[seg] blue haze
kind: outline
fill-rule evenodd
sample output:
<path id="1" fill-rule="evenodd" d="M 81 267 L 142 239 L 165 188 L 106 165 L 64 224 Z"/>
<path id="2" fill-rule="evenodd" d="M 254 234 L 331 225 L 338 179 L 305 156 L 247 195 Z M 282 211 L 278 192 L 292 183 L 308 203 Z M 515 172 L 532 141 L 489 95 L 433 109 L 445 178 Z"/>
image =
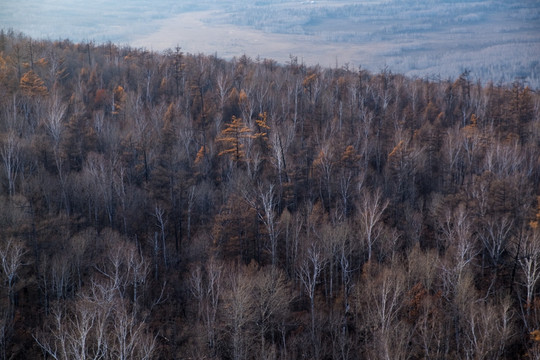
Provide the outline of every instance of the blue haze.
<path id="1" fill-rule="evenodd" d="M 471 70 L 473 76 L 482 80 L 508 83 L 518 79 L 535 88 L 540 88 L 540 0 L 475 1 L 437 0 L 337 1 L 250 1 L 228 0 L 219 1 L 165 0 L 154 1 L 140 0 L 95 1 L 79 0 L 0 0 L 0 28 L 20 31 L 29 36 L 54 40 L 68 38 L 73 41 L 115 42 L 121 45 L 141 44 L 141 39 L 160 30 L 164 20 L 171 19 L 181 14 L 209 11 L 203 20 L 211 32 L 212 26 L 227 27 L 281 36 L 279 41 L 291 40 L 293 50 L 295 41 L 300 38 L 311 46 L 310 53 L 316 51 L 317 44 L 332 44 L 344 50 L 359 46 L 357 56 L 341 57 L 339 62 L 376 71 L 387 66 L 392 72 L 401 72 L 411 76 L 456 77 L 466 69 Z M 283 54 L 276 53 L 273 46 L 269 46 L 266 53 L 243 51 L 251 57 L 261 56 L 285 61 Z M 178 31 L 176 37 L 170 39 L 170 48 L 178 43 L 182 46 L 182 31 Z M 307 46 L 299 44 L 297 55 L 302 59 Z M 142 46 L 160 50 L 150 41 Z M 225 49 L 216 48 L 211 52 L 223 53 Z"/>

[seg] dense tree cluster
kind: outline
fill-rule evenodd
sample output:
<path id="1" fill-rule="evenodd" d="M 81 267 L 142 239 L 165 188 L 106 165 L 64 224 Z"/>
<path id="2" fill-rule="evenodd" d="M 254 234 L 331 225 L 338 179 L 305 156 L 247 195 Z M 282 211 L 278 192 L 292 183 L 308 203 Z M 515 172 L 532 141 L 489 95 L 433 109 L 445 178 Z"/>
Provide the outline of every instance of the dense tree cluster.
<path id="1" fill-rule="evenodd" d="M 212 56 L 183 54 L 179 48 L 161 54 L 108 44 L 38 41 L 10 32 L 0 32 L 0 353 L 0 358 L 97 359 L 299 359 L 479 359 L 540 357 L 540 224 L 540 95 L 521 84 L 483 86 L 464 72 L 458 79 L 437 82 L 407 78 L 383 70 L 377 74 L 345 68 L 306 67 L 292 56 L 288 65 L 244 57 L 227 61 Z"/>

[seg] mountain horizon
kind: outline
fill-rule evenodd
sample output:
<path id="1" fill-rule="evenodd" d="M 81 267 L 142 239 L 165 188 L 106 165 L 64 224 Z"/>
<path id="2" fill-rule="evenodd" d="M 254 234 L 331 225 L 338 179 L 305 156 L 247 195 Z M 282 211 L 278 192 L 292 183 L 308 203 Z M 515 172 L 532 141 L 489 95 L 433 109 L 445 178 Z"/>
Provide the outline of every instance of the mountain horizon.
<path id="1" fill-rule="evenodd" d="M 141 0 L 112 2 L 100 0 L 89 3 L 81 1 L 67 1 L 7 0 L 0 11 L 0 28 L 16 30 L 37 39 L 108 42 L 159 51 L 181 47 L 185 52 L 215 54 L 226 59 L 244 55 L 254 58 L 270 58 L 285 64 L 292 56 L 309 65 L 320 65 L 325 67 L 348 66 L 376 72 L 384 69 L 414 77 L 456 78 L 467 69 L 472 77 L 483 82 L 508 83 L 518 80 L 533 88 L 540 88 L 540 3 L 533 1 L 396 1 L 254 1 L 246 3 L 233 0 L 219 2 L 213 1 L 181 1 L 163 0 L 150 3 Z"/>

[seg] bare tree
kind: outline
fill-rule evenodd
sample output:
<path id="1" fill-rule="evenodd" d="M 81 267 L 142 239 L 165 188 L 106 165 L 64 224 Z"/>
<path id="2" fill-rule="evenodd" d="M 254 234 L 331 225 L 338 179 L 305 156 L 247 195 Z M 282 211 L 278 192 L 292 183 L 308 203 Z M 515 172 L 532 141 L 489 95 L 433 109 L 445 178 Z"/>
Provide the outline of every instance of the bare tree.
<path id="1" fill-rule="evenodd" d="M 236 269 L 230 272 L 229 283 L 224 295 L 224 306 L 228 309 L 224 313 L 226 321 L 226 334 L 230 342 L 231 358 L 235 360 L 247 359 L 249 356 L 249 351 L 253 349 L 253 342 L 252 323 L 255 318 L 255 309 L 252 297 L 253 293 L 253 282 L 249 275 L 245 269 Z"/>
<path id="2" fill-rule="evenodd" d="M 461 146 L 464 152 L 465 165 L 467 170 L 471 176 L 475 172 L 472 170 L 476 167 L 475 160 L 479 154 L 481 150 L 481 146 L 483 139 L 483 137 L 478 130 L 477 126 L 473 124 L 474 125 L 469 125 L 461 129 L 462 136 L 461 141 L 462 141 Z"/>
<path id="3" fill-rule="evenodd" d="M 398 316 L 402 306 L 402 300 L 405 292 L 404 279 L 402 272 L 399 268 L 394 269 L 390 268 L 383 268 L 378 276 L 368 282 L 366 290 L 369 299 L 366 304 L 367 308 L 368 321 L 373 321 L 375 332 L 376 340 L 374 344 L 376 351 L 382 359 L 390 360 L 400 358 L 407 358 L 404 355 L 404 349 L 407 343 L 406 339 L 408 331 L 401 327 Z M 403 331 L 400 336 L 400 331 Z"/>
<path id="4" fill-rule="evenodd" d="M 253 297 L 255 304 L 254 314 L 255 318 L 255 323 L 258 328 L 260 343 L 260 357 L 265 359 L 268 352 L 266 344 L 266 337 L 271 333 L 272 345 L 275 344 L 274 332 L 277 330 L 278 326 L 288 313 L 288 306 L 290 302 L 285 276 L 282 272 L 276 269 L 269 271 L 263 268 L 256 271 L 254 275 Z"/>
<path id="5" fill-rule="evenodd" d="M 125 247 L 122 240 L 117 233 L 108 230 L 104 237 L 105 241 L 105 252 L 101 258 L 99 263 L 94 268 L 103 276 L 111 290 L 116 291 L 120 297 L 124 297 L 126 293 L 129 275 L 127 266 L 127 261 Z"/>
<path id="6" fill-rule="evenodd" d="M 275 268 L 277 264 L 278 248 L 277 249 L 279 233 L 280 233 L 279 221 L 276 217 L 275 210 L 276 205 L 275 202 L 274 185 L 271 183 L 266 191 L 261 188 L 259 190 L 263 213 L 259 213 L 259 217 L 265 225 L 269 239 L 272 267 Z"/>
<path id="7" fill-rule="evenodd" d="M 68 106 L 62 101 L 59 93 L 56 90 L 50 97 L 48 102 L 44 125 L 52 141 L 52 148 L 56 167 L 61 187 L 62 199 L 68 216 L 70 212 L 70 205 L 68 200 L 67 185 L 67 173 L 64 167 L 65 155 L 60 145 L 65 126 L 63 119 Z"/>
<path id="8" fill-rule="evenodd" d="M 7 133 L 6 137 L 3 142 L 2 148 L 0 148 L 0 154 L 2 158 L 6 175 L 8 182 L 8 192 L 11 197 L 15 194 L 15 185 L 16 181 L 20 168 L 21 164 L 20 151 L 20 143 L 13 131 Z"/>
<path id="9" fill-rule="evenodd" d="M 310 300 L 311 326 L 311 338 L 315 356 L 317 359 L 319 350 L 319 344 L 317 344 L 316 335 L 316 330 L 315 321 L 316 317 L 315 310 L 315 301 L 316 287 L 320 280 L 319 278 L 324 268 L 327 261 L 318 245 L 313 242 L 308 247 L 303 257 L 298 266 L 297 273 L 300 281 L 304 289 Z"/>
<path id="10" fill-rule="evenodd" d="M 451 319 L 448 324 L 453 332 L 453 337 L 446 336 L 453 339 L 452 343 L 456 353 L 460 353 L 463 349 L 464 345 L 463 334 L 463 324 L 467 321 L 467 317 L 470 312 L 470 308 L 479 296 L 474 284 L 473 274 L 471 265 L 472 259 L 471 255 L 474 254 L 473 246 L 468 247 L 466 244 L 459 246 L 455 254 L 451 255 L 446 259 L 447 263 L 441 265 L 442 290 L 441 293 L 443 297 L 449 304 L 448 319 Z M 448 352 L 448 344 L 446 348 Z"/>
<path id="11" fill-rule="evenodd" d="M 418 320 L 417 325 L 415 330 L 418 335 L 418 340 L 423 353 L 426 359 L 439 359 L 444 358 L 445 342 L 448 332 L 443 314 L 443 308 L 439 302 L 431 301 L 425 301 L 422 305 L 422 312 Z"/>
<path id="12" fill-rule="evenodd" d="M 134 244 L 130 243 L 127 250 L 127 262 L 128 272 L 130 276 L 130 281 L 132 285 L 133 291 L 133 303 L 137 304 L 141 290 L 145 290 L 146 281 L 150 271 L 150 267 L 149 263 L 141 253 L 139 252 Z"/>
<path id="13" fill-rule="evenodd" d="M 219 116 L 220 116 L 219 121 L 222 120 L 225 103 L 230 91 L 232 87 L 232 83 L 227 72 L 219 72 L 216 78 L 217 91 L 219 102 L 219 111 L 220 109 Z"/>
<path id="14" fill-rule="evenodd" d="M 89 154 L 84 167 L 85 181 L 89 183 L 89 188 L 94 194 L 93 199 L 96 205 L 96 214 L 98 209 L 98 203 L 104 209 L 111 226 L 114 226 L 114 222 L 116 209 L 114 185 L 114 178 L 113 173 L 116 166 L 117 159 L 113 158 L 107 158 L 99 154 Z"/>
<path id="15" fill-rule="evenodd" d="M 7 353 L 9 337 L 11 332 L 10 329 L 9 323 L 10 319 L 8 318 L 10 314 L 4 313 L 2 313 L 0 319 L 0 357 L 1 359 L 6 360 L 7 358 Z"/>
<path id="16" fill-rule="evenodd" d="M 58 91 L 51 94 L 47 105 L 47 114 L 44 125 L 48 133 L 52 139 L 56 151 L 60 142 L 62 133 L 64 129 L 63 119 L 67 109 L 67 105 L 61 99 L 61 97 Z"/>
<path id="17" fill-rule="evenodd" d="M 206 331 L 207 343 L 210 349 L 214 350 L 216 343 L 216 324 L 219 307 L 222 300 L 222 292 L 223 266 L 220 262 L 213 258 L 206 262 L 205 266 L 198 266 L 191 272 L 190 283 L 190 289 L 192 294 L 196 300 L 198 305 L 198 317 L 203 323 Z"/>
<path id="18" fill-rule="evenodd" d="M 535 287 L 540 277 L 540 232 L 537 228 L 533 228 L 532 231 L 525 232 L 521 245 L 522 247 L 521 254 L 518 254 L 518 260 L 523 276 L 523 284 L 526 290 L 526 315 L 529 316 L 531 311 Z M 525 320 L 525 325 L 527 326 L 527 320 Z"/>
<path id="19" fill-rule="evenodd" d="M 26 252 L 25 247 L 22 241 L 17 239 L 9 238 L 0 245 L 0 263 L 2 270 L 2 275 L 4 278 L 5 283 L 8 289 L 8 295 L 10 302 L 10 307 L 14 306 L 15 302 L 15 297 L 14 286 L 20 269 L 23 264 L 23 257 Z"/>
<path id="20" fill-rule="evenodd" d="M 101 258 L 101 260 L 95 267 L 98 271 L 108 282 L 109 287 L 117 292 L 120 297 L 124 299 L 129 298 L 128 293 L 132 292 L 132 301 L 135 306 L 144 287 L 150 270 L 150 266 L 135 244 L 122 237 L 117 232 L 106 231 L 103 237 L 105 240 L 105 251 Z M 136 312 L 136 306 L 134 307 L 134 312 Z"/>
<path id="21" fill-rule="evenodd" d="M 458 127 L 456 125 L 455 127 L 448 129 L 444 137 L 444 141 L 441 150 L 442 159 L 445 163 L 445 169 L 448 173 L 450 185 L 453 187 L 461 183 L 463 176 L 463 150 L 461 142 L 461 134 Z"/>
<path id="22" fill-rule="evenodd" d="M 108 346 L 105 332 L 107 317 L 103 307 L 101 307 L 89 298 L 84 297 L 73 303 L 73 306 L 64 311 L 61 306 L 56 306 L 44 330 L 33 337 L 44 352 L 53 359 L 62 360 L 74 359 L 79 360 L 96 360 L 105 357 L 108 353 Z"/>
<path id="23" fill-rule="evenodd" d="M 364 284 L 355 288 L 355 300 L 356 310 L 361 317 L 359 326 L 369 333 L 372 340 L 366 344 L 366 351 L 369 357 L 388 360 L 395 359 L 408 359 L 410 352 L 410 342 L 412 335 L 407 323 L 400 318 L 403 307 L 403 302 L 406 292 L 404 272 L 400 265 L 393 264 L 389 267 L 368 263 L 363 271 L 366 275 Z"/>
<path id="24" fill-rule="evenodd" d="M 162 247 L 162 251 L 164 264 L 167 269 L 168 266 L 167 258 L 166 243 L 165 241 L 166 237 L 166 231 L 167 220 L 165 216 L 165 211 L 161 206 L 157 205 L 154 208 L 154 212 L 153 216 L 154 216 L 156 220 L 156 224 L 160 231 Z"/>
<path id="25" fill-rule="evenodd" d="M 476 302 L 470 308 L 470 314 L 464 314 L 467 326 L 464 331 L 464 353 L 467 359 L 486 359 L 490 358 L 494 359 L 503 357 L 508 342 L 514 334 L 513 313 L 510 300 L 506 299 L 500 303 L 492 304 L 485 304 L 481 302 Z"/>
<path id="26" fill-rule="evenodd" d="M 144 322 L 139 321 L 136 316 L 135 312 L 130 312 L 127 305 L 120 301 L 116 304 L 113 319 L 113 329 L 111 332 L 112 338 L 110 341 L 110 350 L 111 356 L 118 360 L 141 359 L 151 359 L 156 346 L 155 338 L 147 333 L 146 326 Z"/>
<path id="27" fill-rule="evenodd" d="M 328 142 L 321 146 L 321 149 L 317 158 L 315 159 L 314 164 L 319 171 L 321 175 L 320 177 L 321 181 L 320 187 L 321 195 L 327 209 L 330 209 L 332 202 L 333 193 L 332 188 L 335 169 L 334 159 L 334 155 L 332 150 L 333 146 Z M 324 187 L 326 191 L 323 191 L 323 187 Z M 324 201 L 325 197 L 327 201 Z"/>
<path id="28" fill-rule="evenodd" d="M 286 269 L 291 277 L 294 274 L 300 249 L 299 248 L 301 234 L 304 222 L 302 217 L 297 213 L 292 215 L 286 208 L 281 215 L 280 219 L 285 245 L 285 249 Z"/>
<path id="29" fill-rule="evenodd" d="M 279 132 L 279 128 L 275 128 L 270 134 L 269 139 L 271 146 L 272 153 L 271 162 L 275 168 L 278 174 L 279 184 L 281 188 L 284 181 L 288 181 L 287 170 L 287 165 L 285 156 L 293 140 L 294 132 L 290 131 L 283 135 Z"/>
<path id="30" fill-rule="evenodd" d="M 186 228 L 187 236 L 187 240 L 189 244 L 191 240 L 192 230 L 192 228 L 193 208 L 196 203 L 197 195 L 195 191 L 196 190 L 195 186 L 190 187 L 190 188 L 188 192 L 187 207 L 187 230 Z"/>
<path id="31" fill-rule="evenodd" d="M 384 200 L 379 189 L 374 192 L 369 192 L 366 188 L 362 194 L 359 206 L 359 220 L 362 239 L 366 244 L 368 252 L 368 261 L 372 260 L 371 259 L 374 245 L 381 234 L 381 224 L 382 216 L 389 203 L 388 200 Z"/>
<path id="32" fill-rule="evenodd" d="M 495 218 L 491 217 L 484 223 L 483 230 L 479 234 L 485 249 L 495 267 L 498 267 L 501 261 L 502 256 L 508 244 L 513 228 L 513 220 L 507 215 L 506 215 Z"/>
<path id="33" fill-rule="evenodd" d="M 118 291 L 111 282 L 101 283 L 97 281 L 92 281 L 88 288 L 83 291 L 68 307 L 57 305 L 45 324 L 44 328 L 33 337 L 43 352 L 54 359 L 63 360 L 73 359 L 80 360 L 94 360 L 111 358 L 118 359 L 152 359 L 156 348 L 155 339 L 148 331 L 146 324 L 131 311 L 129 304 L 118 296 Z"/>
<path id="34" fill-rule="evenodd" d="M 55 254 L 50 261 L 49 269 L 44 268 L 44 271 L 50 271 L 50 282 L 53 293 L 55 299 L 61 300 L 66 298 L 68 294 L 68 290 L 72 282 L 73 277 L 71 263 L 71 254 Z M 48 265 L 48 260 L 43 262 L 44 267 Z M 46 277 L 48 274 L 45 274 Z"/>

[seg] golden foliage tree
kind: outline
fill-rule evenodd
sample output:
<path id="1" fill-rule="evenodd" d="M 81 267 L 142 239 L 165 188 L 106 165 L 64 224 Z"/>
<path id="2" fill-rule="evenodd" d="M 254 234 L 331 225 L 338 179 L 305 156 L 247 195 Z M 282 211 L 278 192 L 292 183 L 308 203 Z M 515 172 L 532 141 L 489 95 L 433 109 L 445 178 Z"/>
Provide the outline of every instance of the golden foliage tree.
<path id="1" fill-rule="evenodd" d="M 30 70 L 21 77 L 20 83 L 20 87 L 23 93 L 28 96 L 37 96 L 41 95 L 42 96 L 46 95 L 48 91 L 42 79 L 32 70 Z"/>
<path id="2" fill-rule="evenodd" d="M 124 109 L 126 98 L 126 94 L 123 87 L 122 86 L 118 86 L 114 89 L 113 93 L 113 97 L 112 110 L 114 115 L 121 113 Z"/>
<path id="3" fill-rule="evenodd" d="M 251 131 L 244 123 L 242 119 L 235 116 L 233 116 L 231 121 L 221 133 L 220 137 L 217 138 L 218 141 L 223 143 L 225 148 L 217 155 L 221 156 L 225 155 L 232 156 L 232 158 L 235 163 L 239 163 L 245 160 L 245 155 L 244 146 L 242 143 L 242 139 L 248 138 L 252 137 Z"/>
<path id="4" fill-rule="evenodd" d="M 4 58 L 0 52 L 0 85 L 4 87 L 7 90 L 12 90 L 16 88 L 17 81 L 16 80 L 16 73 L 13 67 L 7 62 L 11 60 L 5 56 Z"/>

